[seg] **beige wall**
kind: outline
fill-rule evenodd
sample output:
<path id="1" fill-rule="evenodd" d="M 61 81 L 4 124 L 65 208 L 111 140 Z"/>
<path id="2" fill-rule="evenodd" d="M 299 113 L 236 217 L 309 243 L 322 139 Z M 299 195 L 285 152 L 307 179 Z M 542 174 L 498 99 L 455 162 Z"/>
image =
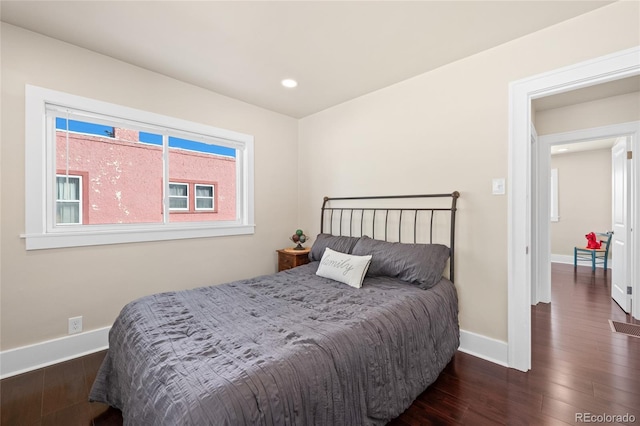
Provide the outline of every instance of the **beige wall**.
<path id="1" fill-rule="evenodd" d="M 587 241 L 584 236 L 587 232 L 603 232 L 611 230 L 612 204 L 611 200 L 612 190 L 611 149 L 600 149 L 596 150 L 559 154 L 551 156 L 551 168 L 558 168 L 559 222 L 551 222 L 551 253 L 555 255 L 573 256 L 573 250 L 575 246 L 586 246 Z"/>
<path id="2" fill-rule="evenodd" d="M 640 45 L 638 2 L 619 2 L 593 12 L 297 121 L 70 45 L 2 24 L 2 54 L 0 216 L 2 350 L 66 335 L 67 317 L 84 315 L 85 331 L 109 325 L 124 304 L 140 295 L 227 281 L 276 270 L 273 250 L 287 244 L 291 229 L 301 227 L 311 235 L 319 229 L 319 205 L 323 195 L 386 194 L 461 191 L 457 245 L 457 283 L 460 299 L 460 321 L 463 329 L 506 341 L 507 295 L 507 197 L 490 195 L 492 177 L 507 177 L 508 115 L 508 82 L 627 48 Z M 24 87 L 27 83 L 255 135 L 256 141 L 256 235 L 26 252 L 19 234 L 24 232 Z M 301 165 L 297 177 L 290 167 L 297 159 Z"/>
<path id="3" fill-rule="evenodd" d="M 590 13 L 337 106 L 300 120 L 300 163 L 306 166 L 300 170 L 299 210 L 302 225 L 313 232 L 319 230 L 318 205 L 323 195 L 390 194 L 460 191 L 457 242 L 456 280 L 460 301 L 460 321 L 462 329 L 505 341 L 507 334 L 507 197 L 491 195 L 491 178 L 508 176 L 508 144 L 509 86 L 510 82 L 617 51 L 640 45 L 638 2 L 619 2 Z"/>
<path id="4" fill-rule="evenodd" d="M 204 90 L 86 50 L 2 23 L 1 36 L 2 61 L 1 198 L 1 349 L 5 350 L 67 335 L 67 318 L 83 315 L 85 331 L 109 326 L 124 304 L 139 296 L 161 291 L 197 287 L 276 271 L 275 249 L 291 244 L 287 238 L 297 227 L 296 175 L 291 169 L 297 158 L 297 120 Z M 25 83 L 255 135 L 255 235 L 33 251 L 25 252 L 25 242 L 18 236 L 25 231 L 24 186 Z"/>
<path id="5" fill-rule="evenodd" d="M 559 108 L 537 111 L 534 123 L 539 136 L 585 129 L 640 120 L 640 91 L 621 95 L 590 102 L 581 103 Z"/>

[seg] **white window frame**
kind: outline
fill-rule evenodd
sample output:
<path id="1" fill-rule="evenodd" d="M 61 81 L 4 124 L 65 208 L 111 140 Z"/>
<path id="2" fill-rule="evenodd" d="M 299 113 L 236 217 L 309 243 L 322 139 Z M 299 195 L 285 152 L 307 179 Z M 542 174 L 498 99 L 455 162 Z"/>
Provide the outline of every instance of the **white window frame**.
<path id="1" fill-rule="evenodd" d="M 58 223 L 56 218 L 56 226 L 82 225 L 83 221 L 83 183 L 82 176 L 78 175 L 68 174 L 56 174 L 56 185 L 58 178 L 69 178 L 78 179 L 79 185 L 79 196 L 77 200 L 73 200 L 59 199 L 57 196 L 57 189 L 56 192 L 56 198 L 55 203 L 57 209 L 57 204 L 61 202 L 67 203 L 72 202 L 77 202 L 79 207 L 78 208 L 78 212 L 79 222 L 75 223 Z"/>
<path id="2" fill-rule="evenodd" d="M 21 235 L 28 250 L 166 240 L 250 234 L 255 233 L 254 214 L 254 140 L 253 136 L 172 117 L 91 99 L 26 84 L 25 96 L 25 233 Z M 162 223 L 146 224 L 73 225 L 55 226 L 55 199 L 54 186 L 56 173 L 55 162 L 55 138 L 47 137 L 48 133 L 55 132 L 55 124 L 47 120 L 46 110 L 48 105 L 79 111 L 86 111 L 89 118 L 92 113 L 113 117 L 126 117 L 125 123 L 138 123 L 168 129 L 167 135 L 192 138 L 196 135 L 207 142 L 236 149 L 236 220 L 189 222 L 168 222 L 168 184 L 168 160 L 164 170 L 165 177 L 163 205 L 166 220 Z"/>
<path id="3" fill-rule="evenodd" d="M 189 194 L 189 186 L 191 186 L 187 183 L 170 181 L 168 186 L 175 185 L 181 185 L 185 187 L 186 187 L 186 196 L 172 196 L 169 191 L 169 210 L 173 212 L 176 211 L 188 211 L 190 210 L 189 205 Z M 173 198 L 177 198 L 186 199 L 187 203 L 185 208 L 175 208 L 170 206 L 170 200 Z"/>
<path id="4" fill-rule="evenodd" d="M 215 204 L 215 184 L 208 184 L 194 183 L 194 195 L 193 193 L 194 200 L 194 211 L 214 211 L 216 207 Z M 212 196 L 208 197 L 198 196 L 197 191 L 198 187 L 207 187 L 211 188 L 211 192 Z M 197 203 L 198 199 L 211 199 L 212 203 L 212 208 L 198 208 Z"/>

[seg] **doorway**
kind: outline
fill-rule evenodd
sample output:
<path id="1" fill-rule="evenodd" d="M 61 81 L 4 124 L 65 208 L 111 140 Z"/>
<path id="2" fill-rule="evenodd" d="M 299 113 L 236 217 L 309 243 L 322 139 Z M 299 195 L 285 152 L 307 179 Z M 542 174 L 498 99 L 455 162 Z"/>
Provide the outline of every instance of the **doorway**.
<path id="1" fill-rule="evenodd" d="M 572 190 L 575 195 L 571 199 L 573 216 L 565 217 L 565 221 L 570 220 L 581 223 L 585 227 L 582 231 L 578 223 L 573 227 L 567 225 L 553 224 L 554 228 L 565 231 L 565 239 L 592 231 L 607 231 L 614 230 L 613 221 L 613 211 L 616 204 L 612 198 L 612 147 L 622 139 L 629 139 L 629 151 L 632 145 L 636 146 L 640 135 L 640 121 L 587 129 L 541 136 L 539 140 L 538 161 L 540 165 L 538 179 L 539 191 L 537 199 L 537 217 L 540 217 L 537 234 L 542 242 L 539 248 L 540 263 L 535 258 L 532 263 L 537 279 L 532 281 L 533 293 L 539 296 L 531 300 L 532 305 L 541 302 L 546 303 L 550 302 L 551 286 L 551 261 L 555 260 L 566 263 L 573 263 L 572 246 L 562 245 L 554 252 L 550 243 L 552 222 L 544 222 L 543 218 L 549 217 L 552 203 L 551 196 L 551 152 L 563 146 L 575 153 L 593 149 L 600 153 L 598 161 L 606 167 L 607 173 L 598 173 L 601 180 L 600 187 L 606 186 L 602 193 L 607 192 L 609 199 L 589 200 L 590 188 L 581 187 L 582 181 L 575 183 Z M 619 282 L 630 282 L 636 266 L 631 261 L 624 263 L 618 263 L 614 283 L 614 288 L 620 287 Z M 584 209 L 589 209 L 589 205 L 597 200 L 598 205 L 593 207 L 600 211 L 600 220 L 595 222 L 597 228 L 587 229 L 594 222 L 584 221 L 578 213 Z M 632 209 L 637 203 L 638 191 L 628 187 L 622 200 L 625 208 Z M 631 240 L 630 225 L 635 215 L 626 215 L 624 219 L 627 237 L 623 239 L 623 229 L 618 227 L 616 231 L 622 241 Z M 632 259 L 632 246 L 626 245 L 625 252 L 619 250 L 618 258 Z M 626 306 L 619 296 L 614 298 L 626 312 L 630 312 L 630 306 Z M 633 176 L 629 176 L 628 183 L 633 183 Z M 563 221 L 561 212 L 556 220 Z M 573 235 L 566 235 L 567 230 L 573 231 Z M 590 171 L 585 170 L 585 180 Z M 629 172 L 633 173 L 632 162 Z M 576 194 L 580 190 L 582 195 Z M 625 299 L 632 300 L 625 295 Z M 624 290 L 626 294 L 626 284 Z"/>
<path id="2" fill-rule="evenodd" d="M 538 247 L 532 245 L 532 236 L 538 234 L 540 223 L 531 223 L 531 175 L 532 157 L 530 144 L 531 136 L 531 100 L 634 76 L 640 74 L 640 46 L 579 64 L 515 82 L 510 85 L 509 148 L 509 177 L 511 184 L 509 188 L 508 285 L 508 363 L 510 367 L 527 372 L 531 367 L 531 293 L 532 257 L 531 252 L 535 251 L 537 259 L 541 260 L 539 255 L 545 252 Z M 640 253 L 640 239 L 635 232 L 631 243 L 635 253 Z M 634 290 L 636 294 L 639 273 L 636 268 L 632 277 Z M 640 156 L 636 155 L 633 160 L 637 171 Z M 634 316 L 639 317 L 640 313 L 637 306 L 634 306 Z M 638 216 L 639 209 L 636 208 L 634 221 L 639 224 Z M 638 186 L 638 172 L 634 178 L 636 193 Z"/>
<path id="3" fill-rule="evenodd" d="M 586 234 L 590 232 L 601 233 L 611 231 L 612 193 L 611 149 L 616 138 L 584 142 L 577 141 L 551 146 L 551 173 L 550 191 L 557 194 L 557 202 L 551 201 L 552 210 L 555 214 L 551 215 L 550 233 L 551 249 L 551 262 L 574 265 L 574 248 L 587 246 Z M 602 274 L 603 261 L 597 265 L 598 276 Z M 577 263 L 581 266 L 592 267 L 588 261 Z M 611 262 L 607 266 L 611 270 Z M 540 280 L 539 285 L 544 285 Z"/>

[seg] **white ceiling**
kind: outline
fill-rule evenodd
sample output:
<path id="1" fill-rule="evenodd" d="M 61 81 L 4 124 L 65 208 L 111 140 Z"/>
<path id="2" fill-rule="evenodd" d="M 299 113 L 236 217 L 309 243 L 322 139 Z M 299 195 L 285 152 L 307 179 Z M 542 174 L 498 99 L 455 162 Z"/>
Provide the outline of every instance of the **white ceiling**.
<path id="1" fill-rule="evenodd" d="M 275 1 L 15 1 L 1 0 L 0 20 L 235 98 L 294 117 L 300 118 L 349 100 L 601 7 L 613 1 L 523 1 L 299 1 L 295 2 Z M 279 84 L 283 78 L 294 78 L 300 83 L 296 89 L 285 89 Z"/>

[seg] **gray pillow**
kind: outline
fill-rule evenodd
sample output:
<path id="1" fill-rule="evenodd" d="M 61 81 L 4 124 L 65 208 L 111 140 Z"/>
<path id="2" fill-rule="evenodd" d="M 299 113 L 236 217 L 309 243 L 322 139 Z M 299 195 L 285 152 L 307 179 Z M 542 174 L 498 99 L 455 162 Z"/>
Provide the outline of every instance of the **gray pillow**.
<path id="1" fill-rule="evenodd" d="M 367 276 L 386 276 L 398 278 L 404 281 L 415 284 L 424 289 L 431 288 L 441 280 L 450 252 L 447 246 L 439 244 L 416 244 L 394 243 L 377 240 L 364 236 L 359 239 L 351 254 L 362 256 L 367 255 L 372 255 L 371 264 L 367 272 Z"/>
<path id="2" fill-rule="evenodd" d="M 354 247 L 358 241 L 360 237 L 336 236 L 329 234 L 318 234 L 309 253 L 309 259 L 312 261 L 320 261 L 327 247 L 331 249 L 342 253 L 351 254 Z"/>

